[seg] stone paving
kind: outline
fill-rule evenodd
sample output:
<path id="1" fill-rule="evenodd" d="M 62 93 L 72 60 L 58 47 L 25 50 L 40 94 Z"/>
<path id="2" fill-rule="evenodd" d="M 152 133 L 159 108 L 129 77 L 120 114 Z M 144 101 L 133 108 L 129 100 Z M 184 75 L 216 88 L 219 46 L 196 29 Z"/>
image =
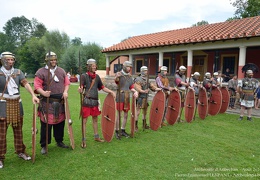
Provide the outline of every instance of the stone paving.
<path id="1" fill-rule="evenodd" d="M 240 106 L 238 105 L 236 105 L 236 109 L 227 109 L 226 113 L 235 114 L 237 114 L 239 118 L 240 112 Z M 260 118 L 260 109 L 257 109 L 253 108 L 252 113 L 252 117 Z M 247 112 L 245 109 L 244 116 L 245 117 L 247 117 Z"/>

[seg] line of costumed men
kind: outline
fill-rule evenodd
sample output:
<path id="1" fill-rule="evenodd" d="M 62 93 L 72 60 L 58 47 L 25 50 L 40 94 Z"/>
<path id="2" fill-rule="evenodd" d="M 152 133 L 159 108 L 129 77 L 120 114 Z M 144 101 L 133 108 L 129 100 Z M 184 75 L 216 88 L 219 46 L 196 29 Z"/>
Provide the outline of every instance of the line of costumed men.
<path id="1" fill-rule="evenodd" d="M 86 61 L 87 72 L 81 74 L 78 91 L 81 99 L 80 115 L 82 119 L 82 140 L 81 147 L 86 149 L 86 125 L 88 117 L 92 115 L 92 121 L 95 141 L 101 143 L 104 141 L 98 132 L 98 117 L 102 112 L 100 108 L 101 103 L 98 96 L 98 91 L 103 90 L 113 99 L 109 105 L 116 114 L 113 119 L 111 115 L 102 115 L 101 122 L 106 121 L 112 124 L 112 131 L 104 131 L 102 125 L 102 132 L 105 140 L 109 142 L 114 135 L 119 140 L 123 137 L 130 137 L 126 130 L 129 109 L 133 116 L 131 119 L 131 135 L 139 130 L 138 121 L 141 110 L 142 112 L 142 126 L 143 130 L 152 128 L 154 131 L 154 126 L 162 127 L 167 126 L 165 119 L 172 125 L 176 122 L 182 122 L 181 117 L 184 109 L 185 118 L 188 123 L 195 119 L 195 115 L 198 105 L 198 111 L 203 110 L 203 113 L 198 112 L 202 120 L 209 114 L 213 115 L 217 114 L 223 105 L 224 100 L 227 101 L 223 92 L 221 95 L 221 89 L 227 90 L 227 86 L 222 86 L 221 81 L 216 77 L 211 77 L 211 73 L 207 72 L 204 77 L 203 82 L 199 82 L 200 72 L 194 72 L 188 80 L 186 77 L 186 67 L 180 65 L 174 76 L 172 88 L 167 75 L 167 66 L 160 67 L 159 71 L 154 83 L 150 81 L 148 74 L 149 70 L 145 65 L 140 68 L 140 73 L 137 77 L 133 78 L 131 74 L 132 64 L 130 61 L 124 61 L 122 70 L 116 73 L 115 80 L 117 87 L 116 93 L 104 86 L 98 74 L 96 74 L 97 67 L 96 60 L 90 59 Z M 27 91 L 32 95 L 32 104 L 38 104 L 38 116 L 41 124 L 40 133 L 40 138 L 41 154 L 48 154 L 48 146 L 51 142 L 53 129 L 53 135 L 57 146 L 61 148 L 69 148 L 69 146 L 64 144 L 64 131 L 66 116 L 65 102 L 68 98 L 68 93 L 70 82 L 66 73 L 62 68 L 58 66 L 58 60 L 57 55 L 53 52 L 47 52 L 45 59 L 45 66 L 41 68 L 36 72 L 34 80 L 34 89 L 33 91 L 21 70 L 13 68 L 16 60 L 14 54 L 5 51 L 1 55 L 0 84 L 0 168 L 4 168 L 4 163 L 6 151 L 6 136 L 9 124 L 13 129 L 15 151 L 22 160 L 30 160 L 31 158 L 25 151 L 26 148 L 23 142 L 23 135 L 22 131 L 23 121 L 23 108 L 20 96 L 20 86 L 25 87 Z M 254 68 L 248 66 L 243 69 L 245 73 L 245 78 L 238 82 L 236 91 L 240 94 L 241 104 L 241 111 L 239 120 L 243 120 L 244 112 L 246 109 L 248 114 L 247 120 L 252 121 L 251 115 L 254 104 L 254 94 L 255 90 L 258 86 L 258 81 L 253 78 Z M 150 90 L 156 93 L 151 105 L 149 122 L 147 117 L 148 105 L 148 95 Z M 150 115 L 154 113 L 162 114 L 159 118 L 155 119 Z M 218 112 L 214 114 L 210 109 L 219 108 Z M 156 97 L 158 94 L 162 95 L 159 101 Z M 121 112 L 124 116 L 121 125 Z M 169 117 L 177 118 L 173 120 L 166 119 Z M 130 96 L 134 105 L 130 105 L 131 101 Z M 171 94 L 176 93 L 173 98 Z M 151 111 L 161 111 L 160 113 Z M 186 117 L 186 113 L 191 115 Z M 178 107 L 173 107 L 177 104 Z"/>

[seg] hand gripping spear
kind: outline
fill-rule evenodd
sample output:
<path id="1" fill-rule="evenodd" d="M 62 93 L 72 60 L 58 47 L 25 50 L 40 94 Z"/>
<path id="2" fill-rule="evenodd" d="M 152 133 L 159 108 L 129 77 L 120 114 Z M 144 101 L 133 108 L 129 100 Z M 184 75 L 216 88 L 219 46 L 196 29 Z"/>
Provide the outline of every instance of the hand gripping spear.
<path id="1" fill-rule="evenodd" d="M 48 152 L 48 138 L 49 140 L 48 133 L 48 128 L 49 112 L 49 97 L 47 97 L 46 104 L 47 102 L 46 108 L 46 112 L 47 116 L 46 121 L 46 146 L 45 144 L 46 150 L 46 155 Z M 48 59 L 47 64 L 48 68 L 47 83 L 47 91 L 49 91 L 50 87 L 50 66 L 51 54 L 49 49 L 48 55 Z"/>
<path id="2" fill-rule="evenodd" d="M 145 130 L 147 125 L 146 122 L 146 118 L 148 107 L 148 91 L 145 96 L 144 107 L 145 108 L 143 112 L 144 113 L 143 117 L 144 115 L 143 124 L 143 131 Z M 149 57 L 148 63 L 147 78 L 146 85 L 146 89 L 149 89 L 149 71 L 150 63 L 150 59 Z"/>
<path id="3" fill-rule="evenodd" d="M 81 92 L 80 95 L 80 115 L 79 115 L 81 119 L 81 124 L 82 122 L 81 126 L 82 134 L 82 141 L 81 146 L 82 148 L 86 148 L 86 136 L 85 138 L 86 134 L 85 133 L 86 129 L 86 125 L 83 120 L 82 111 L 82 106 L 83 100 L 82 96 L 83 92 Z M 79 52 L 79 76 L 80 74 L 79 87 L 82 88 L 83 88 L 82 76 L 81 67 L 80 54 L 80 50 Z"/>
<path id="4" fill-rule="evenodd" d="M 119 108 L 118 113 L 119 119 L 118 117 L 119 123 L 119 139 L 121 136 L 121 113 L 120 109 L 121 97 L 121 89 L 120 82 L 120 78 L 119 76 L 118 89 L 118 98 Z M 118 72 L 120 72 L 120 68 L 119 70 L 120 66 L 120 58 L 118 58 Z"/>

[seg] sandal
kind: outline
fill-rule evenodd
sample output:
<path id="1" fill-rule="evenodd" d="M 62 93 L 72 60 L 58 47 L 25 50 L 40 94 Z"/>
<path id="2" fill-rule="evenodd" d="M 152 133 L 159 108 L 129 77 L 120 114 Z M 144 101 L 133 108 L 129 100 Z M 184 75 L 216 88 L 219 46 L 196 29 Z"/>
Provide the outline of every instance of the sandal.
<path id="1" fill-rule="evenodd" d="M 24 153 L 20 153 L 19 155 L 18 153 L 18 157 L 22 158 L 24 160 L 31 160 L 31 158 L 28 154 Z"/>
<path id="2" fill-rule="evenodd" d="M 4 164 L 3 166 L 3 162 L 4 161 L 0 160 L 0 169 L 3 168 Z"/>

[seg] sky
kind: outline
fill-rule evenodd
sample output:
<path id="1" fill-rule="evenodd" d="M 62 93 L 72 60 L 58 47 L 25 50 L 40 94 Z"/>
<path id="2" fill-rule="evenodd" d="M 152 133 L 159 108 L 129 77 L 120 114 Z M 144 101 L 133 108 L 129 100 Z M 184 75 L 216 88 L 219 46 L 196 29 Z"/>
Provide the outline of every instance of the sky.
<path id="1" fill-rule="evenodd" d="M 123 40 L 133 36 L 135 36 L 190 27 L 200 21 L 205 20 L 211 24 L 225 21 L 229 18 L 234 16 L 235 8 L 230 4 L 230 0 L 7 0 L 0 0 L 1 7 L 0 16 L 0 31 L 3 32 L 3 28 L 6 22 L 14 17 L 24 16 L 31 21 L 33 17 L 44 24 L 49 31 L 56 30 L 64 32 L 72 39 L 79 36 L 84 44 L 89 43 L 95 43 L 104 48 L 112 46 L 119 43 Z"/>

